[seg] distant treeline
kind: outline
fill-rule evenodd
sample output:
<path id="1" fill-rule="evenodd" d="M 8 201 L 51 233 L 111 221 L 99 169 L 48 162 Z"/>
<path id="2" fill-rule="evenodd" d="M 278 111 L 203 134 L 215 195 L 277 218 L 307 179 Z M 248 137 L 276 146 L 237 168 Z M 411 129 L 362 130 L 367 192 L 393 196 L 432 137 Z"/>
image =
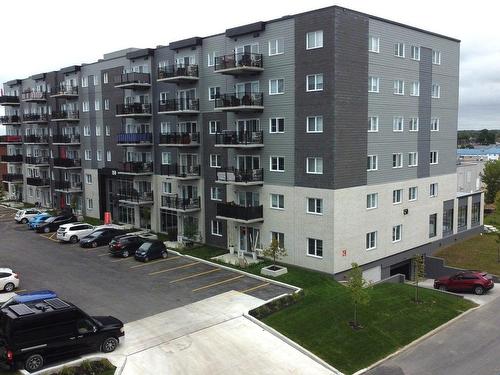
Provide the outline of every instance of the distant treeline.
<path id="1" fill-rule="evenodd" d="M 464 130 L 458 131 L 457 144 L 458 148 L 472 148 L 476 145 L 486 145 L 495 144 L 498 139 L 500 139 L 500 130 L 492 130 L 484 129 L 482 130 Z"/>

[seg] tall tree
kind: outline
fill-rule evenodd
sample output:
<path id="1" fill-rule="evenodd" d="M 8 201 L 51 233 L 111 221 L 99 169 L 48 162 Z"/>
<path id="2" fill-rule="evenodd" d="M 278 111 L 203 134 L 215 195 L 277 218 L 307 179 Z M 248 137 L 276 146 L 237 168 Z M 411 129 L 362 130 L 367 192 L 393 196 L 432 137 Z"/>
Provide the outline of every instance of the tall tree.
<path id="1" fill-rule="evenodd" d="M 485 163 L 483 171 L 481 175 L 483 183 L 486 185 L 486 190 L 485 199 L 486 203 L 493 203 L 495 199 L 497 193 L 500 189 L 500 160 L 492 160 Z"/>
<path id="2" fill-rule="evenodd" d="M 352 268 L 349 272 L 347 284 L 347 287 L 354 305 L 354 319 L 351 323 L 352 327 L 356 329 L 361 327 L 358 321 L 357 311 L 358 305 L 365 305 L 369 303 L 370 297 L 368 289 L 368 282 L 365 280 L 363 278 L 361 269 L 357 263 L 351 263 Z"/>
<path id="3" fill-rule="evenodd" d="M 494 131 L 490 131 L 487 129 L 482 129 L 479 133 L 477 137 L 477 142 L 483 145 L 485 145 L 494 144 L 496 135 Z"/>

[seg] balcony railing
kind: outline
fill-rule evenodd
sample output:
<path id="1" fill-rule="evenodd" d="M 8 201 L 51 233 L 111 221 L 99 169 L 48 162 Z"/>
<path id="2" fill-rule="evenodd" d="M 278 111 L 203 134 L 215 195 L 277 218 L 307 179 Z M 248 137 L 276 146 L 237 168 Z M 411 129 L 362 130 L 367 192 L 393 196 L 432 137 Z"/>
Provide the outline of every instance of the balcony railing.
<path id="1" fill-rule="evenodd" d="M 161 175 L 175 176 L 181 178 L 199 178 L 201 172 L 200 165 L 187 165 L 171 164 L 166 165 L 161 165 Z"/>
<path id="2" fill-rule="evenodd" d="M 244 52 L 239 53 L 235 53 L 227 55 L 215 57 L 215 64 L 214 71 L 219 72 L 225 74 L 231 74 L 235 75 L 257 73 L 263 71 L 263 65 L 262 54 L 256 53 Z"/>
<path id="3" fill-rule="evenodd" d="M 227 169 L 217 170 L 216 181 L 224 183 L 235 183 L 242 184 L 263 183 L 263 169 L 252 169 L 246 170 L 230 168 L 225 168 Z"/>
<path id="4" fill-rule="evenodd" d="M 44 156 L 41 157 L 27 156 L 24 161 L 26 164 L 39 165 L 49 165 L 49 158 Z"/>
<path id="5" fill-rule="evenodd" d="M 54 157 L 53 162 L 54 167 L 67 168 L 77 168 L 81 167 L 81 159 L 63 158 L 55 158 Z"/>
<path id="6" fill-rule="evenodd" d="M 129 144 L 138 145 L 142 144 L 149 145 L 152 143 L 152 133 L 120 133 L 117 137 L 117 142 L 119 145 L 122 144 Z"/>
<path id="7" fill-rule="evenodd" d="M 135 103 L 128 104 L 118 104 L 116 107 L 116 115 L 124 117 L 147 116 L 151 116 L 151 104 Z"/>
<path id="8" fill-rule="evenodd" d="M 201 208 L 201 200 L 199 197 L 195 198 L 185 198 L 174 196 L 165 196 L 165 195 L 161 197 L 161 206 L 166 208 L 184 211 L 190 210 L 197 210 Z"/>
<path id="9" fill-rule="evenodd" d="M 215 143 L 216 146 L 235 147 L 250 147 L 263 146 L 263 131 L 225 131 L 216 134 Z"/>
<path id="10" fill-rule="evenodd" d="M 253 93 L 231 94 L 222 94 L 215 98 L 215 109 L 226 111 L 232 111 L 236 112 L 241 111 L 262 111 L 264 107 L 263 106 L 263 92 L 251 92 Z"/>
<path id="11" fill-rule="evenodd" d="M 23 162 L 23 158 L 22 154 L 18 154 L 16 155 L 2 155 L 0 160 L 3 162 L 14 163 L 21 163 Z"/>
<path id="12" fill-rule="evenodd" d="M 146 191 L 140 192 L 134 189 L 132 190 L 119 190 L 117 196 L 118 199 L 121 200 L 139 203 L 140 202 L 148 202 L 152 203 L 153 201 L 153 192 L 151 191 Z"/>
<path id="13" fill-rule="evenodd" d="M 64 144 L 79 144 L 80 142 L 80 134 L 68 135 L 60 135 L 56 134 L 52 136 L 52 142 L 55 144 L 59 144 L 57 143 Z"/>
<path id="14" fill-rule="evenodd" d="M 166 133 L 160 134 L 159 144 L 172 145 L 184 145 L 182 146 L 191 145 L 199 145 L 200 137 L 200 133 L 174 132 L 172 133 Z"/>
<path id="15" fill-rule="evenodd" d="M 153 164 L 150 162 L 125 162 L 121 164 L 120 172 L 125 173 L 134 173 L 139 174 L 144 173 L 148 173 L 148 174 L 153 172 Z"/>
<path id="16" fill-rule="evenodd" d="M 36 102 L 41 102 L 46 101 L 47 97 L 47 93 L 46 92 L 36 91 L 26 91 L 24 92 L 23 92 L 21 97 L 22 101 L 31 102 L 29 101 Z"/>
<path id="17" fill-rule="evenodd" d="M 0 95 L 0 105 L 9 106 L 15 106 L 20 105 L 20 101 L 18 96 L 8 95 Z"/>
<path id="18" fill-rule="evenodd" d="M 158 113 L 199 113 L 199 99 L 168 99 L 170 100 L 160 101 L 159 106 Z"/>
<path id="19" fill-rule="evenodd" d="M 58 190 L 71 191 L 79 191 L 83 190 L 83 187 L 82 182 L 77 182 L 63 181 L 57 180 L 55 181 L 54 182 L 54 189 Z"/>
<path id="20" fill-rule="evenodd" d="M 20 135 L 2 135 L 4 136 L 0 136 L 0 143 L 22 143 L 22 136 Z"/>
<path id="21" fill-rule="evenodd" d="M 232 202 L 227 203 L 218 203 L 216 207 L 216 216 L 222 218 L 232 219 L 243 222 L 255 222 L 263 220 L 263 206 L 242 206 Z"/>
<path id="22" fill-rule="evenodd" d="M 120 88 L 127 88 L 146 89 L 151 86 L 150 74 L 148 73 L 130 72 L 132 73 L 125 73 L 114 77 L 115 87 Z"/>
<path id="23" fill-rule="evenodd" d="M 52 112 L 51 116 L 51 120 L 54 121 L 79 121 L 79 111 L 60 111 L 58 112 Z"/>
<path id="24" fill-rule="evenodd" d="M 51 92 L 51 97 L 57 97 L 66 98 L 77 97 L 78 95 L 78 86 L 59 85 L 61 86 L 52 89 Z"/>
<path id="25" fill-rule="evenodd" d="M 34 177 L 28 177 L 26 183 L 31 186 L 50 186 L 50 179 L 46 178 Z"/>
<path id="26" fill-rule="evenodd" d="M 194 81 L 198 80 L 198 65 L 184 65 L 186 64 L 179 65 L 175 64 L 175 65 L 166 66 L 158 68 L 158 81 L 176 82 L 189 81 Z"/>
<path id="27" fill-rule="evenodd" d="M 6 173 L 8 174 L 3 174 L 2 179 L 3 181 L 10 182 L 14 182 L 23 181 L 23 174 Z"/>
<path id="28" fill-rule="evenodd" d="M 44 144 L 49 142 L 49 137 L 44 135 L 28 135 L 23 137 L 24 143 Z"/>
<path id="29" fill-rule="evenodd" d="M 5 124 L 3 125 L 14 124 L 19 124 L 21 123 L 21 119 L 20 116 L 16 115 L 11 115 L 13 116 L 1 116 L 0 119 L 0 123 Z"/>
<path id="30" fill-rule="evenodd" d="M 23 122 L 26 123 L 38 123 L 47 122 L 48 120 L 48 115 L 46 114 L 24 114 L 23 117 Z"/>

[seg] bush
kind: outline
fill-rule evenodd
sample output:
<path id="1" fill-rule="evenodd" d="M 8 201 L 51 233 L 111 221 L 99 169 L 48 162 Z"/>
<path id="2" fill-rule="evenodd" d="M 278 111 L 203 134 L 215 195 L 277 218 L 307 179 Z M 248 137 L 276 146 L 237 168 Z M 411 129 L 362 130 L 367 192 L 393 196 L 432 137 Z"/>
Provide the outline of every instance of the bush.
<path id="1" fill-rule="evenodd" d="M 272 301 L 268 302 L 268 303 L 249 311 L 249 314 L 257 319 L 261 320 L 270 315 L 285 308 L 294 304 L 302 298 L 303 298 L 304 294 L 303 290 L 292 294 L 288 294 Z"/>
<path id="2" fill-rule="evenodd" d="M 113 365 L 106 358 L 101 360 L 93 361 L 84 360 L 79 366 L 65 367 L 60 371 L 52 375 L 101 375 L 106 373 L 117 368 Z"/>

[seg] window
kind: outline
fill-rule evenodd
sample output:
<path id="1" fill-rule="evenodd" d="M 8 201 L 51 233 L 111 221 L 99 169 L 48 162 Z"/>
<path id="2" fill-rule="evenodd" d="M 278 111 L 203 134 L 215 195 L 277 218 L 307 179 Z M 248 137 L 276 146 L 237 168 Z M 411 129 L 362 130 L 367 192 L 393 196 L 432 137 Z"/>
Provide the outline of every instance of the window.
<path id="1" fill-rule="evenodd" d="M 307 117 L 307 124 L 306 129 L 307 133 L 319 133 L 323 132 L 323 116 L 311 116 Z"/>
<path id="2" fill-rule="evenodd" d="M 438 118 L 431 118 L 431 123 L 430 130 L 433 131 L 439 131 L 440 119 Z"/>
<path id="3" fill-rule="evenodd" d="M 111 151 L 107 150 L 109 151 L 106 151 L 106 158 L 107 162 L 111 162 Z"/>
<path id="4" fill-rule="evenodd" d="M 369 52 L 379 53 L 380 42 L 380 38 L 379 37 L 369 36 L 369 40 L 368 47 Z"/>
<path id="5" fill-rule="evenodd" d="M 307 238 L 308 247 L 307 250 L 307 255 L 315 257 L 320 257 L 320 259 L 323 255 L 323 241 L 319 239 L 309 238 Z"/>
<path id="6" fill-rule="evenodd" d="M 474 225 L 479 225 L 480 221 L 480 202 L 474 202 L 473 204 L 472 202 L 471 213 L 471 224 Z"/>
<path id="7" fill-rule="evenodd" d="M 110 128 L 107 124 L 105 127 L 105 134 L 106 136 L 110 136 Z"/>
<path id="8" fill-rule="evenodd" d="M 280 194 L 270 194 L 270 207 L 274 209 L 284 209 L 284 195 Z"/>
<path id="9" fill-rule="evenodd" d="M 430 215 L 429 216 L 429 238 L 435 237 L 437 233 L 437 214 L 435 213 Z"/>
<path id="10" fill-rule="evenodd" d="M 91 198 L 87 198 L 87 208 L 88 210 L 92 210 L 93 208 L 93 199 Z"/>
<path id="11" fill-rule="evenodd" d="M 321 73 L 317 74 L 307 75 L 306 80 L 306 90 L 307 92 L 318 91 L 322 91 L 323 89 L 323 74 Z"/>
<path id="12" fill-rule="evenodd" d="M 216 220 L 212 220 L 211 223 L 211 234 L 217 236 L 222 236 L 222 225 L 221 221 Z"/>
<path id="13" fill-rule="evenodd" d="M 211 193 L 211 200 L 218 201 L 222 201 L 222 188 L 220 187 L 211 187 L 210 191 Z"/>
<path id="14" fill-rule="evenodd" d="M 402 199 L 403 191 L 402 189 L 395 189 L 397 190 L 393 190 L 393 204 L 398 204 L 402 203 Z"/>
<path id="15" fill-rule="evenodd" d="M 366 234 L 366 250 L 372 250 L 376 248 L 377 244 L 377 231 L 373 231 L 375 232 L 370 232 Z"/>
<path id="16" fill-rule="evenodd" d="M 368 118 L 368 132 L 378 132 L 379 118 L 378 116 L 372 116 Z"/>
<path id="17" fill-rule="evenodd" d="M 393 243 L 401 241 L 402 237 L 402 225 L 400 224 L 392 227 L 392 241 Z"/>
<path id="18" fill-rule="evenodd" d="M 285 119 L 281 117 L 277 117 L 275 118 L 270 118 L 269 121 L 269 132 L 272 133 L 284 133 L 285 129 Z"/>
<path id="19" fill-rule="evenodd" d="M 405 44 L 403 43 L 396 43 L 394 46 L 394 56 L 404 58 L 405 56 Z"/>
<path id="20" fill-rule="evenodd" d="M 307 198 L 307 213 L 314 214 L 319 214 L 321 215 L 323 211 L 323 200 L 319 198 Z"/>
<path id="21" fill-rule="evenodd" d="M 219 154 L 210 154 L 210 167 L 215 168 L 221 168 L 221 158 Z"/>
<path id="22" fill-rule="evenodd" d="M 432 197 L 437 197 L 438 193 L 438 183 L 431 183 L 429 187 L 429 196 Z"/>
<path id="23" fill-rule="evenodd" d="M 430 154 L 430 164 L 438 164 L 438 151 L 431 151 Z"/>
<path id="24" fill-rule="evenodd" d="M 280 38 L 280 39 L 269 40 L 269 56 L 273 56 L 283 54 L 284 52 L 284 39 Z"/>
<path id="25" fill-rule="evenodd" d="M 95 111 L 99 111 L 100 109 L 100 102 L 99 100 L 95 100 Z"/>
<path id="26" fill-rule="evenodd" d="M 368 209 L 372 209 L 377 208 L 378 204 L 378 193 L 369 193 L 371 194 L 367 194 L 367 201 L 366 208 Z"/>
<path id="27" fill-rule="evenodd" d="M 368 92 L 375 93 L 379 93 L 379 87 L 380 79 L 381 78 L 377 77 L 370 76 L 368 79 Z"/>
<path id="28" fill-rule="evenodd" d="M 92 175 L 90 174 L 85 174 L 85 178 L 86 184 L 92 184 L 93 182 Z"/>
<path id="29" fill-rule="evenodd" d="M 168 181 L 163 181 L 162 184 L 162 189 L 163 193 L 168 194 L 172 194 L 172 183 Z"/>
<path id="30" fill-rule="evenodd" d="M 85 150 L 85 160 L 91 160 L 91 150 Z"/>
<path id="31" fill-rule="evenodd" d="M 409 152 L 408 157 L 408 167 L 413 167 L 418 166 L 418 152 Z"/>
<path id="32" fill-rule="evenodd" d="M 411 132 L 415 132 L 419 130 L 419 118 L 417 117 L 413 117 L 409 119 L 409 131 Z"/>
<path id="33" fill-rule="evenodd" d="M 403 80 L 394 80 L 394 84 L 393 93 L 396 95 L 404 95 L 404 88 L 405 84 Z"/>
<path id="34" fill-rule="evenodd" d="M 377 155 L 368 155 L 367 160 L 367 171 L 373 171 L 378 170 L 378 160 Z"/>
<path id="35" fill-rule="evenodd" d="M 85 112 L 89 112 L 89 102 L 87 101 L 83 101 L 82 104 L 82 111 Z"/>
<path id="36" fill-rule="evenodd" d="M 278 245 L 280 248 L 284 248 L 284 233 L 271 231 L 271 240 L 276 240 L 278 241 Z"/>
<path id="37" fill-rule="evenodd" d="M 100 85 L 99 84 L 99 77 L 97 74 L 93 76 L 93 82 L 94 86 Z"/>
<path id="38" fill-rule="evenodd" d="M 432 64 L 437 65 L 441 65 L 441 53 L 440 51 L 432 50 Z"/>
<path id="39" fill-rule="evenodd" d="M 418 197 L 418 188 L 416 187 L 410 187 L 408 191 L 408 200 L 411 201 L 416 201 Z"/>
<path id="40" fill-rule="evenodd" d="M 84 87 L 88 87 L 88 77 L 82 77 L 81 80 L 81 86 Z"/>
<path id="41" fill-rule="evenodd" d="M 323 47 L 323 32 L 324 31 L 320 30 L 318 31 L 308 32 L 306 35 L 306 49 L 310 49 L 321 48 Z"/>
<path id="42" fill-rule="evenodd" d="M 419 61 L 420 59 L 420 47 L 418 46 L 414 46 L 412 45 L 410 49 L 410 57 L 412 60 L 416 60 Z"/>
<path id="43" fill-rule="evenodd" d="M 104 99 L 104 110 L 109 110 L 110 108 L 110 103 L 109 99 Z"/>
<path id="44" fill-rule="evenodd" d="M 402 153 L 394 153 L 392 156 L 392 168 L 402 168 L 403 164 L 403 158 Z"/>
<path id="45" fill-rule="evenodd" d="M 170 165 L 172 162 L 172 157 L 171 152 L 163 152 L 161 153 L 162 159 L 162 165 Z"/>
<path id="46" fill-rule="evenodd" d="M 209 67 L 211 67 L 215 65 L 216 52 L 214 51 L 207 53 L 208 68 Z"/>
<path id="47" fill-rule="evenodd" d="M 444 209 L 443 212 L 443 229 L 442 227 L 443 232 L 443 236 L 448 235 L 453 233 L 453 219 L 454 211 L 453 207 L 448 209 Z"/>
<path id="48" fill-rule="evenodd" d="M 102 161 L 102 150 L 97 150 L 96 153 L 96 157 L 97 161 Z"/>
<path id="49" fill-rule="evenodd" d="M 109 77 L 107 72 L 103 74 L 103 83 L 106 84 L 109 82 Z"/>
<path id="50" fill-rule="evenodd" d="M 284 79 L 272 79 L 270 80 L 269 81 L 269 95 L 274 95 L 283 94 L 284 92 Z"/>
<path id="51" fill-rule="evenodd" d="M 85 125 L 83 129 L 84 136 L 90 136 L 91 134 L 90 126 L 89 125 Z"/>
<path id="52" fill-rule="evenodd" d="M 458 223 L 457 229 L 459 230 L 463 230 L 467 228 L 467 212 L 468 208 L 466 204 L 464 205 L 459 205 L 458 210 L 458 218 L 457 225 Z"/>
<path id="53" fill-rule="evenodd" d="M 411 96 L 419 96 L 420 90 L 420 82 L 418 81 L 413 81 L 411 85 L 410 97 Z"/>
<path id="54" fill-rule="evenodd" d="M 440 98 L 440 85 L 436 84 L 433 83 L 431 89 L 431 97 L 434 98 Z"/>
<path id="55" fill-rule="evenodd" d="M 323 174 L 323 159 L 319 157 L 308 157 L 306 160 L 306 173 L 311 174 Z"/>
<path id="56" fill-rule="evenodd" d="M 209 122 L 209 134 L 216 134 L 221 132 L 221 125 L 220 121 L 212 120 L 210 121 Z"/>
<path id="57" fill-rule="evenodd" d="M 393 118 L 393 131 L 396 132 L 401 132 L 403 131 L 404 123 L 404 118 L 399 116 L 397 116 Z"/>
<path id="58" fill-rule="evenodd" d="M 283 157 L 275 156 L 271 156 L 270 159 L 270 171 L 283 172 L 285 171 L 285 158 Z"/>
<path id="59" fill-rule="evenodd" d="M 100 125 L 96 125 L 96 129 L 95 133 L 96 131 L 96 136 L 101 136 L 101 127 Z"/>
<path id="60" fill-rule="evenodd" d="M 213 101 L 218 97 L 220 96 L 220 87 L 209 87 L 209 101 Z"/>

